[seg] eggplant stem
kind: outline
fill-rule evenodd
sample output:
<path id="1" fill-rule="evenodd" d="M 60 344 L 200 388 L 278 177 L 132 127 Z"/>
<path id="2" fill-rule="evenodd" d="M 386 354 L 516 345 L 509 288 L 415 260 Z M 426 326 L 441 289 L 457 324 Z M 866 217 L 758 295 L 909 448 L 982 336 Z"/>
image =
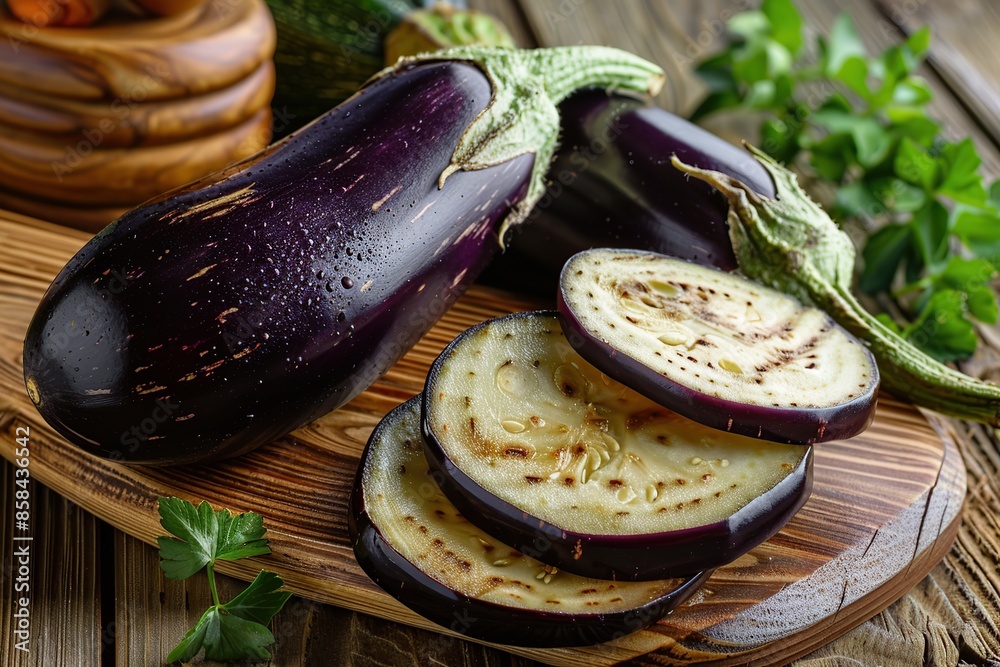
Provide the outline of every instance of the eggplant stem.
<path id="1" fill-rule="evenodd" d="M 529 50 L 486 46 L 460 46 L 454 48 L 402 58 L 396 64 L 374 76 L 373 81 L 420 63 L 448 61 L 466 61 L 478 67 L 489 79 L 493 94 L 488 105 L 466 129 L 454 151 L 449 165 L 440 175 L 439 186 L 443 188 L 447 179 L 455 171 L 483 169 L 501 164 L 525 154 L 534 154 L 533 170 L 527 195 L 513 207 L 511 212 L 501 225 L 498 235 L 502 246 L 507 229 L 524 219 L 545 191 L 545 176 L 558 143 L 559 127 L 558 104 L 576 90 L 585 87 L 600 87 L 654 94 L 659 91 L 665 79 L 661 68 L 639 57 L 618 49 L 598 46 L 573 46 Z"/>
<path id="2" fill-rule="evenodd" d="M 892 393 L 949 416 L 1000 426 L 1000 385 L 970 377 L 933 359 L 879 321 L 856 300 L 851 289 L 856 252 L 850 239 L 836 224 L 799 186 L 796 176 L 755 147 L 747 147 L 771 175 L 776 187 L 777 199 L 772 200 L 757 193 L 744 183 L 728 175 L 687 165 L 674 156 L 671 161 L 678 169 L 713 186 L 726 197 L 730 205 L 729 218 L 730 236 L 741 273 L 827 311 L 834 319 L 870 347 L 880 367 L 883 387 Z"/>

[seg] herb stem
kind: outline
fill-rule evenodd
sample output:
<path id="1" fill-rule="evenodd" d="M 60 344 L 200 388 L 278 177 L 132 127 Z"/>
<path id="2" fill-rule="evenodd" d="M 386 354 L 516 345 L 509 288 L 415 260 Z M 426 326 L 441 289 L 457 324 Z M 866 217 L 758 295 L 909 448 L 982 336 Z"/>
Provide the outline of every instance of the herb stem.
<path id="1" fill-rule="evenodd" d="M 216 585 L 213 563 L 209 562 L 206 566 L 206 570 L 210 589 L 212 596 L 214 606 L 221 607 L 221 605 Z"/>

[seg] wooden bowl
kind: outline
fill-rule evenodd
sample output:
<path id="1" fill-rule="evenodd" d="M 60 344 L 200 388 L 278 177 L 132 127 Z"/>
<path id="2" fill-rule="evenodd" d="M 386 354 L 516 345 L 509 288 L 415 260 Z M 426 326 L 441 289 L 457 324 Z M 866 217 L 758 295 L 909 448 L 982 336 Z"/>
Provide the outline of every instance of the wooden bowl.
<path id="1" fill-rule="evenodd" d="M 110 104 L 104 101 L 84 101 L 58 97 L 0 82 L 0 125 L 22 130 L 50 141 L 72 145 L 82 141 L 93 143 L 103 148 L 160 145 L 217 133 L 242 123 L 269 104 L 274 90 L 274 64 L 267 60 L 246 78 L 228 87 L 200 95 L 172 100 L 156 101 L 130 105 L 126 103 Z"/>
<path id="2" fill-rule="evenodd" d="M 75 204 L 62 204 L 49 200 L 35 199 L 0 188 L 0 209 L 16 212 L 46 221 L 64 225 L 92 233 L 96 233 L 127 211 L 130 207 L 114 207 L 86 206 Z"/>
<path id="3" fill-rule="evenodd" d="M 274 54 L 275 28 L 264 0 L 211 0 L 189 12 L 171 16 L 138 21 L 123 16 L 88 28 L 40 28 L 23 23 L 4 13 L 0 17 L 0 81 L 13 88 L 51 94 L 62 98 L 131 102 L 170 99 L 205 93 L 229 86 L 247 77 Z"/>
<path id="4" fill-rule="evenodd" d="M 131 206 L 213 172 L 259 151 L 268 144 L 271 134 L 271 109 L 265 107 L 237 126 L 221 133 L 166 145 L 132 148 L 87 148 L 89 144 L 69 145 L 32 137 L 17 129 L 0 126 L 0 189 L 60 204 L 79 204 L 102 207 Z"/>

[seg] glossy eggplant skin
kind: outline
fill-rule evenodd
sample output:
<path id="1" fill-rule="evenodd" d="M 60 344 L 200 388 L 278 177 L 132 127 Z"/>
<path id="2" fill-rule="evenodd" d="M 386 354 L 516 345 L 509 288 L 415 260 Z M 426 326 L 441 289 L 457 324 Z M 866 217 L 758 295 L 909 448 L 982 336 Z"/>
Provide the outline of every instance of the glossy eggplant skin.
<path id="1" fill-rule="evenodd" d="M 487 169 L 454 173 L 440 190 L 437 183 L 464 129 L 489 103 L 492 86 L 477 67 L 453 61 L 416 65 L 377 81 L 302 130 L 235 168 L 127 213 L 92 240 L 63 269 L 42 298 L 23 345 L 26 388 L 45 420 L 66 438 L 93 454 L 128 462 L 160 465 L 210 460 L 237 455 L 280 436 L 347 402 L 382 374 L 436 322 L 496 252 L 498 225 L 527 191 L 533 159 L 529 154 Z"/>
<path id="2" fill-rule="evenodd" d="M 687 177 L 671 165 L 670 158 L 674 154 L 689 164 L 726 173 L 744 181 L 769 198 L 775 195 L 772 179 L 749 153 L 661 108 L 644 101 L 599 90 L 583 90 L 560 104 L 562 139 L 548 176 L 551 184 L 526 221 L 512 232 L 507 254 L 491 268 L 490 275 L 509 283 L 508 278 L 534 269 L 536 275 L 522 287 L 552 295 L 563 263 L 576 253 L 594 247 L 627 248 L 650 250 L 730 271 L 737 266 L 728 234 L 727 216 L 729 207 L 724 197 L 707 184 Z"/>
<path id="3" fill-rule="evenodd" d="M 711 575 L 711 570 L 694 573 L 666 594 L 651 599 L 641 607 L 609 613 L 577 614 L 556 613 L 543 610 L 502 605 L 462 594 L 430 576 L 399 553 L 374 524 L 367 510 L 363 477 L 370 450 L 382 431 L 391 428 L 391 422 L 413 408 L 422 399 L 418 396 L 398 407 L 383 419 L 372 434 L 362 456 L 350 501 L 349 531 L 358 563 L 375 583 L 410 609 L 447 629 L 479 640 L 510 645 L 547 648 L 585 646 L 608 641 L 642 629 L 668 614 L 689 598 Z"/>

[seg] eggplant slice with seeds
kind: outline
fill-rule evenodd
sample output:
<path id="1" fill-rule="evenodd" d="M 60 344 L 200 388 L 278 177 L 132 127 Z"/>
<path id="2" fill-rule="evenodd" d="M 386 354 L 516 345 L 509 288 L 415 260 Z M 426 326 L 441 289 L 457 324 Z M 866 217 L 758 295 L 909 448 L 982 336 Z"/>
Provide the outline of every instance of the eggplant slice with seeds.
<path id="1" fill-rule="evenodd" d="M 564 338 L 556 312 L 514 314 L 474 326 L 451 343 L 432 365 L 425 390 L 423 421 L 427 458 L 444 493 L 471 522 L 524 553 L 566 571 L 589 577 L 637 581 L 682 576 L 728 563 L 774 534 L 804 504 L 811 488 L 811 448 L 775 443 L 710 429 L 657 404 L 607 376 L 585 361 Z"/>
<path id="2" fill-rule="evenodd" d="M 710 427 L 774 441 L 807 444 L 851 437 L 866 429 L 874 415 L 880 376 L 872 352 L 821 310 L 801 305 L 796 299 L 737 275 L 645 251 L 599 249 L 576 254 L 563 268 L 558 308 L 569 340 L 583 357 L 609 375 L 662 404 Z"/>
<path id="3" fill-rule="evenodd" d="M 589 579 L 562 572 L 521 554 L 472 525 L 436 487 L 424 456 L 420 424 L 420 400 L 418 396 L 388 413 L 373 433 L 364 452 L 352 498 L 351 538 L 358 561 L 369 576 L 387 592 L 414 611 L 446 628 L 481 640 L 522 646 L 561 647 L 595 644 L 631 633 L 659 620 L 688 598 L 709 575 L 706 571 L 687 578 L 650 582 L 618 582 Z"/>

